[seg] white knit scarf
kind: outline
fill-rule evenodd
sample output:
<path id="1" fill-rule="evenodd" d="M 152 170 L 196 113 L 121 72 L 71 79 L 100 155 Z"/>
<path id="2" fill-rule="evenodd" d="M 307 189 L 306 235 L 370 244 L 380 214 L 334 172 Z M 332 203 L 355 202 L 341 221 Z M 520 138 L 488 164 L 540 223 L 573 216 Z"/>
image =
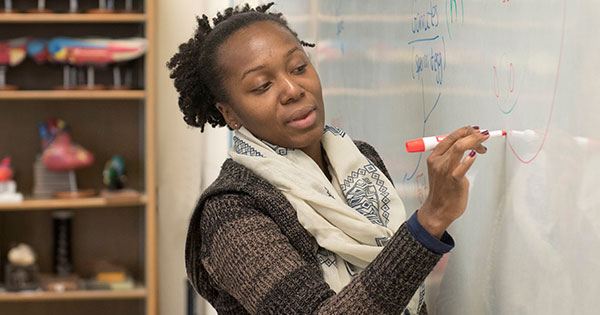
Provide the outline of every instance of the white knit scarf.
<path id="1" fill-rule="evenodd" d="M 316 240 L 319 246 L 317 253 L 324 275 L 324 279 L 335 292 L 339 292 L 378 255 L 389 239 L 405 220 L 405 211 L 403 203 L 389 180 L 376 166 L 363 155 L 345 132 L 334 127 L 326 126 L 321 141 L 322 146 L 329 162 L 329 172 L 332 178 L 331 183 L 315 162 L 302 151 L 276 146 L 260 140 L 243 127 L 234 132 L 233 145 L 229 153 L 232 159 L 248 168 L 280 190 L 296 210 L 299 222 Z M 418 314 L 424 298 L 424 285 L 420 286 L 403 313 Z"/>

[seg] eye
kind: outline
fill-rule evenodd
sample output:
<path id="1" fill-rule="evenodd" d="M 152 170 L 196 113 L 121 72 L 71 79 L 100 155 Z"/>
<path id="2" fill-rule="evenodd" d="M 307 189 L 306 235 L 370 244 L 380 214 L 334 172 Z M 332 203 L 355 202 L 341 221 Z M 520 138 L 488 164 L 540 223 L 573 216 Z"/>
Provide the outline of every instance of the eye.
<path id="1" fill-rule="evenodd" d="M 294 69 L 293 73 L 300 74 L 304 73 L 306 69 L 307 65 L 308 64 L 304 64 L 300 66 L 295 69 Z"/>
<path id="2" fill-rule="evenodd" d="M 256 92 L 261 93 L 267 90 L 268 90 L 271 85 L 271 82 L 267 82 L 257 88 L 253 90 L 252 91 L 252 92 Z"/>

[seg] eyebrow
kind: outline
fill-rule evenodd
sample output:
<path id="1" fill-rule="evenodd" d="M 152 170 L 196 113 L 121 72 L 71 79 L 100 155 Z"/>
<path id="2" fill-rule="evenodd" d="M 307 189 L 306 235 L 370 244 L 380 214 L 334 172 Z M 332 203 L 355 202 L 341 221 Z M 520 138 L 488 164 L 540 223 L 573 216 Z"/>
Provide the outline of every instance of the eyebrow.
<path id="1" fill-rule="evenodd" d="M 242 81 L 249 73 L 257 71 L 262 69 L 266 67 L 265 65 L 259 65 L 259 66 L 252 68 L 244 72 L 241 78 Z M 298 46 L 294 47 L 284 54 L 284 58 L 288 57 L 300 48 L 296 47 Z"/>

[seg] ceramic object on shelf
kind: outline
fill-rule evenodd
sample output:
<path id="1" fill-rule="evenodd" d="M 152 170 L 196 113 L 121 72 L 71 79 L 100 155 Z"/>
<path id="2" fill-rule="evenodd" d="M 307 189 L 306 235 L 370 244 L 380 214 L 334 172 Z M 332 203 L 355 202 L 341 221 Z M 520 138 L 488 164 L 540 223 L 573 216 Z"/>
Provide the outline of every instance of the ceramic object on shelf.
<path id="1" fill-rule="evenodd" d="M 16 183 L 13 179 L 13 171 L 11 165 L 11 161 L 10 157 L 6 157 L 0 161 L 0 203 L 13 202 L 22 202 L 23 198 L 23 195 L 17 191 L 17 187 Z"/>
<path id="2" fill-rule="evenodd" d="M 0 43 L 0 90 L 16 90 L 18 86 L 11 85 L 6 84 L 6 73 L 9 67 L 14 67 L 22 63 L 25 58 L 27 54 L 26 52 L 28 39 L 24 37 L 22 38 L 18 38 L 1 42 Z"/>
<path id="3" fill-rule="evenodd" d="M 110 190 L 114 191 L 119 190 L 124 188 L 127 181 L 126 169 L 124 160 L 122 156 L 118 155 L 113 155 L 110 160 L 106 162 L 103 171 L 102 176 L 104 185 Z"/>
<path id="4" fill-rule="evenodd" d="M 24 291 L 35 290 L 39 288 L 38 275 L 38 267 L 36 263 L 36 254 L 30 246 L 24 243 L 20 243 L 8 251 L 7 258 L 8 262 L 5 267 L 5 286 L 8 291 Z"/>
<path id="5" fill-rule="evenodd" d="M 86 167 L 92 164 L 94 160 L 93 155 L 81 146 L 77 144 L 73 143 L 70 130 L 65 122 L 60 119 L 52 118 L 45 123 L 38 126 L 42 140 L 43 153 L 42 154 L 42 160 L 44 164 L 49 170 L 58 171 L 68 171 Z"/>
<path id="6" fill-rule="evenodd" d="M 83 85 L 77 85 L 81 89 L 101 89 L 104 87 L 95 83 L 95 73 L 94 69 L 97 67 L 104 67 L 110 64 L 117 64 L 113 70 L 114 86 L 118 89 L 122 89 L 127 88 L 127 84 L 124 85 L 120 79 L 121 75 L 120 66 L 126 62 L 139 58 L 145 54 L 147 47 L 147 40 L 143 38 L 115 39 L 95 38 L 77 39 L 73 38 L 58 37 L 51 40 L 48 45 L 48 49 L 51 56 L 51 61 L 74 67 L 78 67 L 87 71 L 87 82 Z M 68 78 L 69 69 L 65 68 L 63 81 L 72 80 Z M 72 84 L 65 84 L 62 85 L 71 88 Z"/>
<path id="7" fill-rule="evenodd" d="M 104 198 L 109 202 L 131 202 L 139 200 L 141 193 L 133 189 L 126 188 L 127 174 L 124 159 L 119 155 L 114 155 L 106 162 L 102 173 L 103 183 L 106 188 L 100 192 L 100 196 Z"/>
<path id="8" fill-rule="evenodd" d="M 73 54 L 76 59 L 92 61 L 98 65 L 113 64 L 113 83 L 109 88 L 111 89 L 124 90 L 132 88 L 132 70 L 126 65 L 130 62 L 141 57 L 146 53 L 147 47 L 147 40 L 143 38 L 128 38 L 124 39 L 89 39 L 88 41 L 99 45 L 103 49 L 93 52 L 78 51 Z M 124 79 L 121 78 L 124 71 Z"/>
<path id="9" fill-rule="evenodd" d="M 3 182 L 12 180 L 13 176 L 13 171 L 11 165 L 11 161 L 10 157 L 4 157 L 0 162 L 0 182 Z"/>
<path id="10" fill-rule="evenodd" d="M 40 160 L 44 166 L 49 172 L 42 172 L 42 174 L 59 173 L 65 173 L 67 176 L 60 176 L 61 181 L 60 186 L 69 188 L 61 191 L 52 190 L 44 186 L 46 181 L 47 176 L 35 177 L 36 182 L 35 188 L 38 188 L 45 193 L 49 193 L 55 198 L 84 198 L 93 196 L 97 193 L 93 189 L 82 190 L 78 189 L 75 173 L 76 169 L 89 166 L 93 163 L 94 159 L 93 155 L 81 146 L 72 141 L 70 130 L 64 121 L 59 119 L 54 118 L 49 120 L 44 124 L 40 123 L 38 126 L 42 144 L 42 152 Z M 56 183 L 52 185 L 56 186 Z"/>

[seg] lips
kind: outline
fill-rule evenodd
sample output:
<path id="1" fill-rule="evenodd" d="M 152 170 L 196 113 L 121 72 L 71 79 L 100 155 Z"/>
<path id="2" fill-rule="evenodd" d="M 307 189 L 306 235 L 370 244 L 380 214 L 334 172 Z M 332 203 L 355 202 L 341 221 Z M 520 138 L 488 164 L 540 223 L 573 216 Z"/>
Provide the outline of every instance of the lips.
<path id="1" fill-rule="evenodd" d="M 307 108 L 305 108 L 298 110 L 291 115 L 287 122 L 288 123 L 295 121 L 301 120 L 306 118 L 315 108 L 311 107 Z"/>
<path id="2" fill-rule="evenodd" d="M 294 112 L 286 122 L 289 126 L 300 129 L 304 129 L 312 126 L 316 120 L 316 116 L 315 107 L 309 107 L 303 108 L 298 110 Z"/>

